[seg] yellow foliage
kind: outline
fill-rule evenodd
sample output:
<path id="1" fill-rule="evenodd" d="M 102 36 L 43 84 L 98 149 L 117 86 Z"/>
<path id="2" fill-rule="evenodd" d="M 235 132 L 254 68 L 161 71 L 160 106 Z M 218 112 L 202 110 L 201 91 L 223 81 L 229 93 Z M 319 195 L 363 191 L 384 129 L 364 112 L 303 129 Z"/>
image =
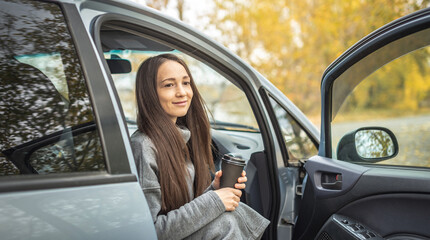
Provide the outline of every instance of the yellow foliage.
<path id="1" fill-rule="evenodd" d="M 223 36 L 223 43 L 247 61 L 271 81 L 308 115 L 317 115 L 320 111 L 320 81 L 325 68 L 343 52 L 366 35 L 387 23 L 406 14 L 429 5 L 429 0 L 418 1 L 404 0 L 354 0 L 350 1 L 340 0 L 316 0 L 294 1 L 266 0 L 214 0 L 216 9 L 211 17 L 211 24 L 215 24 Z M 422 96 L 428 91 L 428 86 L 423 83 L 423 76 L 416 70 L 407 78 L 415 80 L 407 84 L 404 94 L 409 96 L 413 95 Z M 418 91 L 415 87 L 426 85 Z M 410 106 L 414 106 L 416 103 L 404 103 Z M 356 104 L 364 104 L 358 99 Z"/>

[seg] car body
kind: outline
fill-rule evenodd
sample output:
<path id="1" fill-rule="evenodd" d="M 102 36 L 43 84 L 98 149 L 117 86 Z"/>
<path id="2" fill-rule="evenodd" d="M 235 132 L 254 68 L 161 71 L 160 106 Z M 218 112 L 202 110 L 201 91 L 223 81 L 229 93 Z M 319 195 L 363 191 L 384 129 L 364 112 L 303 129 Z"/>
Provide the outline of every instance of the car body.
<path id="1" fill-rule="evenodd" d="M 136 130 L 134 90 L 135 73 L 140 63 L 147 57 L 167 52 L 177 54 L 187 62 L 210 112 L 215 165 L 219 169 L 221 156 L 227 152 L 246 158 L 247 184 L 242 201 L 272 221 L 262 239 L 345 239 L 413 237 L 423 239 L 430 237 L 427 227 L 430 195 L 429 169 L 375 164 L 401 152 L 402 142 L 397 143 L 395 133 L 377 126 L 360 126 L 344 136 L 346 141 L 353 142 L 346 151 L 361 154 L 354 140 L 358 132 L 368 142 L 367 130 L 388 134 L 393 145 L 383 157 L 366 156 L 358 159 L 332 159 L 332 115 L 333 111 L 353 90 L 333 91 L 333 86 L 349 82 L 342 74 L 382 47 L 406 36 L 416 36 L 420 39 L 427 35 L 413 35 L 429 27 L 430 10 L 424 10 L 387 25 L 352 47 L 328 68 L 322 81 L 322 99 L 323 107 L 321 133 L 290 100 L 258 72 L 226 48 L 191 27 L 149 8 L 125 1 L 84 0 L 76 1 L 61 0 L 43 1 L 17 0 L 1 1 L 2 43 L 3 59 L 0 63 L 1 91 L 1 135 L 0 230 L 3 239 L 119 239 L 156 239 L 154 224 L 138 180 L 129 137 Z M 430 42 L 424 41 L 411 47 L 411 51 Z M 377 64 L 378 68 L 391 60 L 387 59 Z M 339 102 L 331 101 L 334 95 Z"/>

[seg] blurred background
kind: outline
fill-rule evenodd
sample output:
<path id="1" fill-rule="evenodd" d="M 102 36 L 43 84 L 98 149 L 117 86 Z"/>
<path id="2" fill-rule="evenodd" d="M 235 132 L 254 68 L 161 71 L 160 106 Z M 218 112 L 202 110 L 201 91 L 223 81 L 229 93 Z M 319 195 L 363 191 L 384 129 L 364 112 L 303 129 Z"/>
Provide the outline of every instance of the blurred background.
<path id="1" fill-rule="evenodd" d="M 260 72 L 296 104 L 311 120 L 319 129 L 320 125 L 320 83 L 322 75 L 326 67 L 353 44 L 368 34 L 391 21 L 407 14 L 430 6 L 430 0 L 305 0 L 301 1 L 271 0 L 131 0 L 134 2 L 154 8 L 174 18 L 179 19 L 203 32 L 223 44 L 246 61 Z M 399 92 L 399 106 L 395 109 L 408 112 L 413 111 L 421 111 L 430 112 L 428 108 L 423 109 L 420 104 L 424 99 L 430 98 L 430 87 L 428 83 L 424 86 L 420 84 L 400 84 L 398 89 L 393 90 Z M 407 71 L 399 71 L 398 82 L 424 74 L 418 67 Z M 384 104 L 393 104 L 392 100 L 379 103 L 377 109 L 384 109 Z M 417 97 L 412 97 L 404 92 L 418 92 Z M 404 68 L 410 67 L 406 63 Z"/>

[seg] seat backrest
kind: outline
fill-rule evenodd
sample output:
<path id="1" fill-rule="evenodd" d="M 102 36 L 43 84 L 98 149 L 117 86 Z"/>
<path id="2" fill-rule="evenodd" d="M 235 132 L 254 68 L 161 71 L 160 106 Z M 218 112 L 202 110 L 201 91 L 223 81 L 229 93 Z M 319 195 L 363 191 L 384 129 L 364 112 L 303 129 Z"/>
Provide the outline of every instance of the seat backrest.
<path id="1" fill-rule="evenodd" d="M 6 126 L 0 136 L 0 151 L 2 152 L 21 144 L 28 142 L 41 137 L 53 131 L 60 130 L 64 120 L 64 113 L 67 109 L 66 103 L 62 100 L 61 96 L 53 84 L 47 76 L 38 69 L 30 65 L 20 62 L 15 59 L 0 60 L 0 123 L 2 127 Z"/>

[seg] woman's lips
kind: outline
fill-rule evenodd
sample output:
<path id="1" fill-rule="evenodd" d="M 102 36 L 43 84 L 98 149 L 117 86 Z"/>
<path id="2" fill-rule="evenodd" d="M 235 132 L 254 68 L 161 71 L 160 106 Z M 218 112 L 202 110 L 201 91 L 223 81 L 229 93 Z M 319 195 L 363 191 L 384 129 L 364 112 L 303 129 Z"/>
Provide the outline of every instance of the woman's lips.
<path id="1" fill-rule="evenodd" d="M 187 104 L 187 100 L 183 101 L 177 102 L 173 102 L 174 105 L 179 106 L 186 106 Z"/>

